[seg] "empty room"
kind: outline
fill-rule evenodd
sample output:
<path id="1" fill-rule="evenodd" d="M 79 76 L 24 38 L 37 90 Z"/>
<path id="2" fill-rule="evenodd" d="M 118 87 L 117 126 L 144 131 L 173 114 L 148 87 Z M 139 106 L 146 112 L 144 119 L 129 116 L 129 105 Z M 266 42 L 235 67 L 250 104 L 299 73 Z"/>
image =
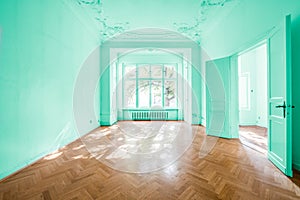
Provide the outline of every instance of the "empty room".
<path id="1" fill-rule="evenodd" d="M 153 1 L 130 0 L 2 0 L 0 7 L 0 199 L 64 199 L 274 199 L 300 199 L 300 151 L 297 146 L 300 139 L 300 93 L 297 82 L 300 75 L 300 2 L 296 0 L 279 1 L 269 0 L 168 0 Z"/>

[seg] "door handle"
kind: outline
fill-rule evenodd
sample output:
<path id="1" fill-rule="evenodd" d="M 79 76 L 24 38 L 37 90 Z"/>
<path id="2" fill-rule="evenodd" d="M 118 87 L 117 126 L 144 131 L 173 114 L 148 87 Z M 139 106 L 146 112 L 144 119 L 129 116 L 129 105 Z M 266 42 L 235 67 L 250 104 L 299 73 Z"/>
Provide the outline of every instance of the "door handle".
<path id="1" fill-rule="evenodd" d="M 284 105 L 278 105 L 274 107 L 279 108 L 283 108 L 283 115 L 285 119 L 286 115 L 286 105 L 285 100 L 283 104 Z"/>
<path id="2" fill-rule="evenodd" d="M 286 105 L 277 105 L 276 108 L 286 108 Z"/>

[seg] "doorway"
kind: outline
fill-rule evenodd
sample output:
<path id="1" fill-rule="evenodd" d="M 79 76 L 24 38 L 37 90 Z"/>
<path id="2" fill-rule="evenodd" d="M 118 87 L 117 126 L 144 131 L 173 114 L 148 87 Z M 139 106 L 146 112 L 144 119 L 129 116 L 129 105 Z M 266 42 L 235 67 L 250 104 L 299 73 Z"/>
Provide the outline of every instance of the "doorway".
<path id="1" fill-rule="evenodd" d="M 240 141 L 245 145 L 255 150 L 267 155 L 268 147 L 268 129 L 268 112 L 267 105 L 268 107 L 267 82 L 267 75 L 268 61 L 267 44 L 263 43 L 242 53 L 238 57 L 238 71 L 239 93 L 239 133 Z"/>

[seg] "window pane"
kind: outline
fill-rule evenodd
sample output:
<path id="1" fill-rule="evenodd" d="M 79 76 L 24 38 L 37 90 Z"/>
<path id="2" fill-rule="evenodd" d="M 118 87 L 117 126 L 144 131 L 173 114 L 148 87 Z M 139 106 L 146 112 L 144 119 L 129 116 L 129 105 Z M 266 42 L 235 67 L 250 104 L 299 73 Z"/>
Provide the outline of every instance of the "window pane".
<path id="1" fill-rule="evenodd" d="M 150 78 L 150 66 L 146 65 L 142 66 L 139 66 L 138 68 L 139 72 L 138 70 L 139 76 L 139 78 Z"/>
<path id="2" fill-rule="evenodd" d="M 156 65 L 158 66 L 154 65 L 156 66 L 151 66 L 152 79 L 153 78 L 162 78 L 162 66 Z"/>
<path id="3" fill-rule="evenodd" d="M 124 107 L 128 107 L 135 108 L 136 106 L 136 81 L 134 80 L 128 80 L 124 81 Z"/>
<path id="4" fill-rule="evenodd" d="M 152 107 L 155 106 L 160 106 L 161 108 L 162 104 L 162 82 L 160 81 L 152 81 L 151 90 L 152 90 L 151 93 L 151 97 Z"/>
<path id="5" fill-rule="evenodd" d="M 124 70 L 124 74 L 125 78 L 128 78 L 126 79 L 131 78 L 135 78 L 136 76 L 136 66 L 132 65 L 134 66 L 125 66 Z"/>
<path id="6" fill-rule="evenodd" d="M 176 107 L 176 82 L 174 81 L 165 81 L 165 91 L 164 95 L 165 101 L 165 107 Z"/>
<path id="7" fill-rule="evenodd" d="M 250 109 L 249 94 L 249 92 L 250 94 L 248 85 L 249 81 L 249 74 L 244 74 L 239 77 L 239 109 Z"/>
<path id="8" fill-rule="evenodd" d="M 165 65 L 165 78 L 176 78 L 176 70 L 175 66 L 171 65 Z"/>
<path id="9" fill-rule="evenodd" d="M 138 85 L 139 89 L 138 87 L 139 95 L 138 99 L 139 101 L 139 106 L 140 108 L 144 107 L 149 108 L 150 105 L 148 104 L 150 103 L 149 100 L 149 88 L 150 84 L 149 86 L 149 81 L 139 81 Z"/>

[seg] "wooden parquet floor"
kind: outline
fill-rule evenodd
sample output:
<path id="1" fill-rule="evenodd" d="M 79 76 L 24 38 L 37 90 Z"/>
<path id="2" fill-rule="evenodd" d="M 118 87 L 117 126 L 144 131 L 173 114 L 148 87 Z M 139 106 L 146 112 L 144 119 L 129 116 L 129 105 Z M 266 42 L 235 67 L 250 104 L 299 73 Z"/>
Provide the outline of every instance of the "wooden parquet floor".
<path id="1" fill-rule="evenodd" d="M 267 155 L 268 148 L 267 145 L 267 128 L 256 126 L 240 126 L 239 130 L 240 138 L 241 143 L 247 146 L 264 154 Z"/>
<path id="2" fill-rule="evenodd" d="M 284 175 L 266 159 L 264 155 L 252 149 L 242 145 L 238 139 L 219 139 L 207 156 L 199 158 L 200 145 L 209 137 L 205 135 L 205 129 L 200 127 L 192 144 L 183 156 L 166 168 L 154 172 L 141 174 L 119 172 L 110 168 L 93 158 L 85 148 L 80 139 L 66 146 L 55 153 L 44 158 L 31 165 L 12 176 L 0 182 L 0 199 L 36 199 L 55 200 L 60 199 L 64 200 L 73 199 L 159 199 L 165 200 L 170 199 L 245 199 L 253 200 L 258 199 L 300 199 L 300 192 L 299 187 Z M 293 179 L 295 183 L 299 179 Z"/>

